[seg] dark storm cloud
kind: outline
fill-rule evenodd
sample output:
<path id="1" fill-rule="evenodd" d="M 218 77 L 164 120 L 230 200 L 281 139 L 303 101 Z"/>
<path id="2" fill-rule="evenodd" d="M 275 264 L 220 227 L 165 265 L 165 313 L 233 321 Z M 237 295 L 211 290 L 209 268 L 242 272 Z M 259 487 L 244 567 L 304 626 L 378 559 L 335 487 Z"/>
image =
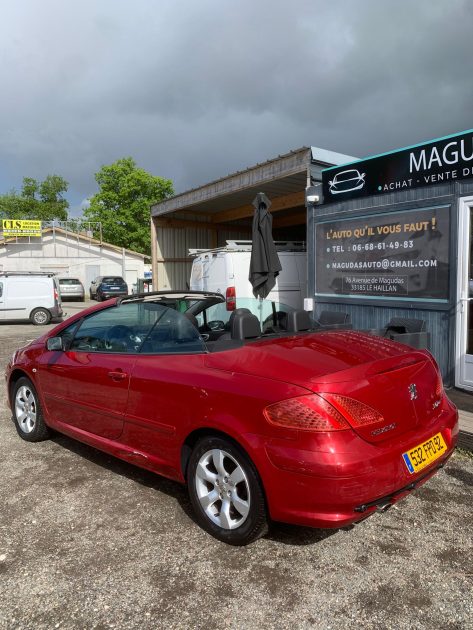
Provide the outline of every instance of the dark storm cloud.
<path id="1" fill-rule="evenodd" d="M 3 8 L 0 24 L 0 76 L 3 96 L 0 100 L 0 192 L 19 185 L 24 174 L 41 178 L 53 171 L 70 180 L 72 199 L 77 203 L 95 190 L 93 175 L 101 165 L 130 154 L 149 171 L 174 179 L 177 190 L 189 188 L 303 145 L 311 144 L 358 156 L 372 154 L 472 127 L 471 106 L 473 87 L 469 74 L 473 45 L 470 32 L 473 16 L 471 2 L 455 0 L 434 3 L 422 0 L 306 1 L 287 3 L 264 0 L 257 2 L 167 2 L 106 0 L 23 2 Z"/>

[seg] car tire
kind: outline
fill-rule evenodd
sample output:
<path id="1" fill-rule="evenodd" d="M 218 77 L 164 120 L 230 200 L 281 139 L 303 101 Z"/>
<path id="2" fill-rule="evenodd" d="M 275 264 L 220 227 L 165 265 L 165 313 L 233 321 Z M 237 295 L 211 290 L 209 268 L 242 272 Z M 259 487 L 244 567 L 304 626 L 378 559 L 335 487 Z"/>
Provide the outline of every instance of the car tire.
<path id="1" fill-rule="evenodd" d="M 214 436 L 207 436 L 198 441 L 191 454 L 187 471 L 187 480 L 190 499 L 199 525 L 217 539 L 230 545 L 241 546 L 255 541 L 267 532 L 267 517 L 265 497 L 258 473 L 253 463 L 243 450 L 230 440 Z"/>
<path id="2" fill-rule="evenodd" d="M 94 297 L 91 290 L 89 290 L 89 295 L 91 301 L 92 299 L 93 301 Z"/>
<path id="3" fill-rule="evenodd" d="M 51 320 L 51 313 L 47 309 L 43 308 L 37 308 L 32 311 L 30 315 L 30 321 L 35 325 L 48 325 Z"/>
<path id="4" fill-rule="evenodd" d="M 44 418 L 38 395 L 31 381 L 25 377 L 21 377 L 14 385 L 12 389 L 12 404 L 13 418 L 17 432 L 22 439 L 29 442 L 37 442 L 49 438 L 50 432 L 44 421 Z"/>

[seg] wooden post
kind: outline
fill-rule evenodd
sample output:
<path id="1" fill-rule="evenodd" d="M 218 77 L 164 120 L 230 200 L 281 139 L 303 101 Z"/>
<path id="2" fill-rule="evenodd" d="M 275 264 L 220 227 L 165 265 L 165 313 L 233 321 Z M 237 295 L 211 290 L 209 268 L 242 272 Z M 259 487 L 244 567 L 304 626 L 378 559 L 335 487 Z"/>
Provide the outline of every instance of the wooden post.
<path id="1" fill-rule="evenodd" d="M 157 228 L 153 217 L 151 217 L 151 255 L 152 273 L 153 287 L 153 291 L 158 291 L 158 250 L 157 237 L 158 239 Z"/>

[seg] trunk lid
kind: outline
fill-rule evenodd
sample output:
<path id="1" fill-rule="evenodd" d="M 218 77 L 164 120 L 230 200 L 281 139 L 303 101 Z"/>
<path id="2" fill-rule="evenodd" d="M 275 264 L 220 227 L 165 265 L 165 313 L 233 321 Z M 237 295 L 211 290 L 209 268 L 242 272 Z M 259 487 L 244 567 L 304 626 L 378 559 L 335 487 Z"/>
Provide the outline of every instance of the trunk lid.
<path id="1" fill-rule="evenodd" d="M 367 365 L 374 361 L 394 359 L 394 363 L 412 354 L 413 350 L 407 346 L 367 334 L 353 331 L 336 331 L 324 333 L 305 334 L 264 339 L 244 345 L 240 348 L 206 354 L 205 362 L 208 367 L 233 372 L 243 373 L 288 382 L 311 389 L 313 383 L 330 382 L 349 379 L 350 375 L 344 374 L 348 370 L 359 369 L 363 374 Z"/>
<path id="2" fill-rule="evenodd" d="M 366 441 L 374 443 L 392 439 L 409 431 L 429 424 L 439 413 L 438 409 L 442 394 L 438 373 L 429 356 L 419 352 L 414 352 L 400 360 L 378 361 L 344 374 L 347 380 L 335 378 L 319 383 L 313 382 L 312 387 L 313 391 L 344 396 L 364 404 L 381 414 L 379 421 L 366 423 L 353 421 L 347 416 L 351 426 Z M 353 404 L 354 415 L 356 419 L 356 404 Z"/>
<path id="3" fill-rule="evenodd" d="M 439 401 L 442 396 L 437 369 L 430 355 L 401 344 L 367 334 L 350 331 L 309 334 L 262 341 L 248 344 L 239 349 L 208 354 L 205 360 L 208 367 L 255 375 L 291 383 L 304 387 L 316 393 L 334 394 L 358 401 L 380 413 L 382 418 L 374 423 L 362 424 L 350 421 L 352 427 L 360 437 L 372 443 L 390 440 L 421 425 L 427 425 L 438 413 Z M 356 403 L 351 410 L 356 412 Z"/>

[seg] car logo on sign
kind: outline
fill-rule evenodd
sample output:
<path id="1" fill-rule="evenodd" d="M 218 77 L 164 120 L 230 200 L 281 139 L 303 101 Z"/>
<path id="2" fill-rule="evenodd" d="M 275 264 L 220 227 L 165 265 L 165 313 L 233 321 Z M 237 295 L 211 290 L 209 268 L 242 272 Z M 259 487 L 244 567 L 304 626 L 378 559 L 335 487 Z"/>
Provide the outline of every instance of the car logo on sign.
<path id="1" fill-rule="evenodd" d="M 413 400 L 417 399 L 417 388 L 415 384 L 414 383 L 410 384 L 409 387 L 408 387 L 410 395 L 410 399 Z"/>
<path id="2" fill-rule="evenodd" d="M 329 192 L 333 195 L 350 192 L 362 189 L 366 183 L 365 180 L 366 173 L 361 173 L 356 169 L 349 169 L 336 174 L 333 180 L 329 181 Z"/>

